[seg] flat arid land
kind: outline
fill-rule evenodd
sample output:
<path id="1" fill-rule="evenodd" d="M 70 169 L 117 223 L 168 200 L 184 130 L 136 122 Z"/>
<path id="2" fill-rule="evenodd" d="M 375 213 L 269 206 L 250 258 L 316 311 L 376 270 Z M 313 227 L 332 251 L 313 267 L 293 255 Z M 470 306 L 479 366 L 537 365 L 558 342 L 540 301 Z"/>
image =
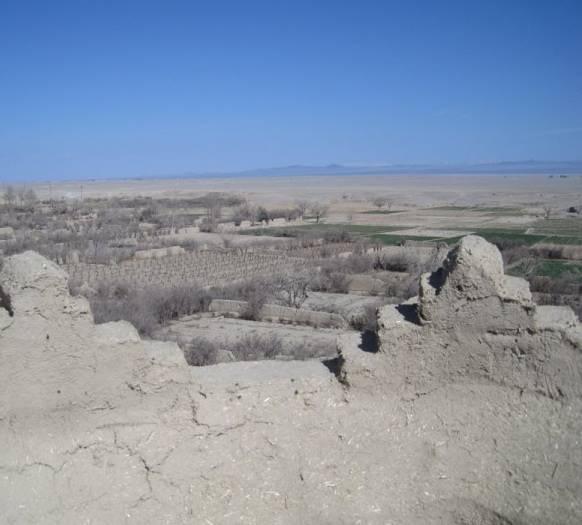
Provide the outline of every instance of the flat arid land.
<path id="1" fill-rule="evenodd" d="M 40 183 L 34 186 L 40 198 L 78 198 L 147 196 L 154 198 L 182 199 L 202 196 L 210 192 L 221 192 L 240 195 L 254 203 L 268 207 L 292 207 L 299 200 L 319 201 L 329 205 L 326 222 L 410 228 L 417 227 L 416 231 L 409 231 L 409 235 L 437 237 L 440 230 L 467 228 L 527 227 L 543 215 L 545 206 L 558 210 L 582 206 L 582 175 L 476 175 L 390 175 L 381 176 L 366 175 L 235 178 L 207 178 L 116 180 L 49 183 Z M 388 209 L 370 209 L 370 201 L 378 196 L 385 196 L 389 204 Z"/>
<path id="2" fill-rule="evenodd" d="M 391 174 L 383 176 L 361 175 L 323 176 L 232 178 L 179 178 L 106 180 L 54 182 L 50 184 L 54 197 L 66 196 L 79 197 L 82 188 L 84 197 L 104 197 L 140 195 L 156 197 L 184 197 L 203 194 L 213 191 L 243 193 L 255 200 L 275 205 L 282 205 L 304 198 L 323 200 L 341 201 L 346 194 L 349 198 L 366 199 L 381 194 L 388 194 L 402 205 L 417 206 L 448 204 L 467 206 L 483 204 L 500 205 L 520 204 L 533 205 L 543 202 L 557 205 L 565 201 L 568 194 L 572 198 L 582 198 L 582 175 L 569 175 L 564 178 L 548 175 L 504 174 L 481 175 L 477 174 L 461 175 L 400 175 Z M 47 198 L 51 190 L 48 183 L 44 182 L 33 185 L 40 197 Z"/>

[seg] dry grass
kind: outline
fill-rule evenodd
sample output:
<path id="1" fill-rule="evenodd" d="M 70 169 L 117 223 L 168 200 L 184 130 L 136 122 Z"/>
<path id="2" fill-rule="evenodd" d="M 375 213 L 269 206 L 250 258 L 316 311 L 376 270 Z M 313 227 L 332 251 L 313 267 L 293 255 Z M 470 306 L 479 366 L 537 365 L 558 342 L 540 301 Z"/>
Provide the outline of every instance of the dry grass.
<path id="1" fill-rule="evenodd" d="M 284 345 L 282 339 L 276 334 L 261 334 L 251 333 L 242 336 L 234 341 L 218 344 L 205 337 L 196 337 L 184 346 L 183 350 L 187 363 L 192 366 L 203 366 L 215 364 L 221 361 L 221 353 L 228 355 L 228 360 L 241 361 L 252 361 L 282 358 L 297 360 L 311 359 L 316 357 L 316 352 L 298 343 L 292 346 Z M 328 353 L 332 354 L 336 347 L 328 349 Z"/>

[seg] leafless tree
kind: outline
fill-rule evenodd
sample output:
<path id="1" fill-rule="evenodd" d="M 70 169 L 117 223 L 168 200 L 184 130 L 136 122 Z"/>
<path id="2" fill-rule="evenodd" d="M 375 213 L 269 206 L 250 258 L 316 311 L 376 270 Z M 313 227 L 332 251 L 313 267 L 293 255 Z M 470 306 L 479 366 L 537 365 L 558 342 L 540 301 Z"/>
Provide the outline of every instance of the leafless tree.
<path id="1" fill-rule="evenodd" d="M 233 220 L 239 223 L 246 220 L 254 222 L 257 212 L 256 208 L 247 201 L 245 201 L 233 210 Z"/>
<path id="2" fill-rule="evenodd" d="M 310 206 L 310 202 L 306 200 L 299 200 L 296 202 L 296 206 L 299 212 L 301 217 L 303 218 Z"/>
<path id="3" fill-rule="evenodd" d="M 543 207 L 544 215 L 544 219 L 549 220 L 551 217 L 553 213 L 553 209 L 551 206 L 547 205 Z"/>
<path id="4" fill-rule="evenodd" d="M 286 305 L 290 307 L 300 308 L 308 296 L 308 290 L 310 281 L 310 277 L 306 274 L 300 273 L 288 273 L 277 276 L 274 280 L 274 286 L 275 292 L 284 303 Z"/>
<path id="5" fill-rule="evenodd" d="M 532 276 L 538 265 L 538 261 L 536 261 L 535 257 L 527 256 L 520 261 L 520 269 L 523 274 L 527 277 Z"/>
<path id="6" fill-rule="evenodd" d="M 220 193 L 216 192 L 211 192 L 202 197 L 202 203 L 206 210 L 207 219 L 209 227 L 212 229 L 216 226 L 217 220 L 221 217 L 222 213 L 223 197 Z"/>
<path id="7" fill-rule="evenodd" d="M 297 208 L 293 208 L 291 209 L 287 209 L 283 210 L 283 214 L 284 218 L 288 221 L 291 221 L 296 219 L 302 216 L 300 210 Z"/>
<path id="8" fill-rule="evenodd" d="M 256 221 L 261 223 L 262 222 L 267 223 L 273 218 L 270 212 L 265 207 L 261 206 L 259 206 L 256 211 L 256 215 L 255 217 Z"/>
<path id="9" fill-rule="evenodd" d="M 11 206 L 15 203 L 16 199 L 16 192 L 12 186 L 8 186 L 4 192 L 3 197 L 4 201 L 10 206 Z"/>
<path id="10" fill-rule="evenodd" d="M 17 191 L 17 195 L 18 201 L 22 205 L 25 201 L 26 188 L 23 186 L 24 187 L 20 187 Z"/>
<path id="11" fill-rule="evenodd" d="M 37 196 L 34 190 L 35 189 L 29 188 L 24 194 L 23 199 L 26 204 L 31 205 L 37 202 L 38 200 Z"/>
<path id="12" fill-rule="evenodd" d="M 385 206 L 387 202 L 387 198 L 382 196 L 378 196 L 373 198 L 371 202 L 375 206 L 380 209 L 384 207 Z"/>
<path id="13" fill-rule="evenodd" d="M 324 204 L 319 202 L 316 202 L 311 204 L 310 209 L 311 213 L 315 216 L 316 220 L 316 223 L 319 223 L 321 218 L 327 215 L 329 208 L 328 206 Z"/>

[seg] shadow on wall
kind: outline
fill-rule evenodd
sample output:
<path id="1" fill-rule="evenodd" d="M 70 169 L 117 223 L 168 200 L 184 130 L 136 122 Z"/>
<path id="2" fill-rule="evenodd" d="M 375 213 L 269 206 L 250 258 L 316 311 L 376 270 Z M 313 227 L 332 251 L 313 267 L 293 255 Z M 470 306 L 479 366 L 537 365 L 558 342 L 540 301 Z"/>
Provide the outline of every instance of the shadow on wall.
<path id="1" fill-rule="evenodd" d="M 14 317 L 14 313 L 10 297 L 0 286 L 0 308 L 3 308 L 7 310 L 10 317 Z"/>
<path id="2" fill-rule="evenodd" d="M 366 330 L 361 333 L 361 341 L 359 347 L 362 351 L 370 353 L 377 353 L 379 350 L 379 340 L 378 335 L 376 331 Z"/>

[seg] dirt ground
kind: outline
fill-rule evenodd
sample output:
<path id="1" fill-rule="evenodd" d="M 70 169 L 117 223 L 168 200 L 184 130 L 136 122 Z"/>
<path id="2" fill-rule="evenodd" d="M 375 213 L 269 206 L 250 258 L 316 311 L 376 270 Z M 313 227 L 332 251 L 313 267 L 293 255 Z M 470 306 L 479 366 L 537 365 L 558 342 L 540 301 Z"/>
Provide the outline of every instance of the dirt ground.
<path id="1" fill-rule="evenodd" d="M 336 353 L 336 339 L 343 331 L 335 329 L 325 329 L 266 322 L 220 317 L 199 316 L 186 317 L 171 323 L 154 335 L 155 338 L 180 341 L 187 341 L 195 337 L 203 337 L 217 344 L 220 349 L 246 336 L 253 335 L 266 336 L 275 335 L 280 338 L 284 350 L 290 350 L 294 347 L 300 347 L 305 349 L 305 353 L 319 357 L 333 357 Z"/>
<path id="2" fill-rule="evenodd" d="M 402 175 L 318 176 L 202 179 L 169 179 L 81 181 L 71 181 L 35 184 L 34 188 L 41 198 L 68 196 L 78 198 L 82 193 L 84 197 L 142 196 L 161 197 L 184 197 L 200 195 L 212 191 L 232 192 L 245 195 L 251 200 L 271 205 L 287 205 L 298 199 L 308 199 L 332 201 L 334 210 L 343 212 L 356 211 L 362 207 L 358 200 L 366 200 L 380 194 L 392 198 L 398 206 L 429 206 L 443 204 L 453 204 L 459 206 L 482 205 L 535 205 L 541 202 L 547 202 L 559 206 L 577 199 L 578 203 L 582 202 L 582 176 L 572 175 L 564 179 L 544 175 Z"/>
<path id="3" fill-rule="evenodd" d="M 415 228 L 414 231 L 407 232 L 407 235 L 413 235 L 443 237 L 452 237 L 471 233 L 471 228 L 482 228 L 486 227 L 497 228 L 521 226 L 532 224 L 539 220 L 541 215 L 541 209 L 534 213 L 517 216 L 503 214 L 502 212 L 494 213 L 462 209 L 458 210 L 435 207 L 430 209 L 408 209 L 388 214 L 379 214 L 359 213 L 351 215 L 351 223 L 365 225 L 383 225 L 392 227 Z M 337 213 L 330 217 L 330 221 L 334 219 L 341 220 L 341 214 Z M 404 233 L 397 231 L 386 231 L 393 234 Z M 450 231 L 446 228 L 456 228 L 457 230 Z M 458 228 L 465 228 L 465 230 L 458 231 Z"/>

